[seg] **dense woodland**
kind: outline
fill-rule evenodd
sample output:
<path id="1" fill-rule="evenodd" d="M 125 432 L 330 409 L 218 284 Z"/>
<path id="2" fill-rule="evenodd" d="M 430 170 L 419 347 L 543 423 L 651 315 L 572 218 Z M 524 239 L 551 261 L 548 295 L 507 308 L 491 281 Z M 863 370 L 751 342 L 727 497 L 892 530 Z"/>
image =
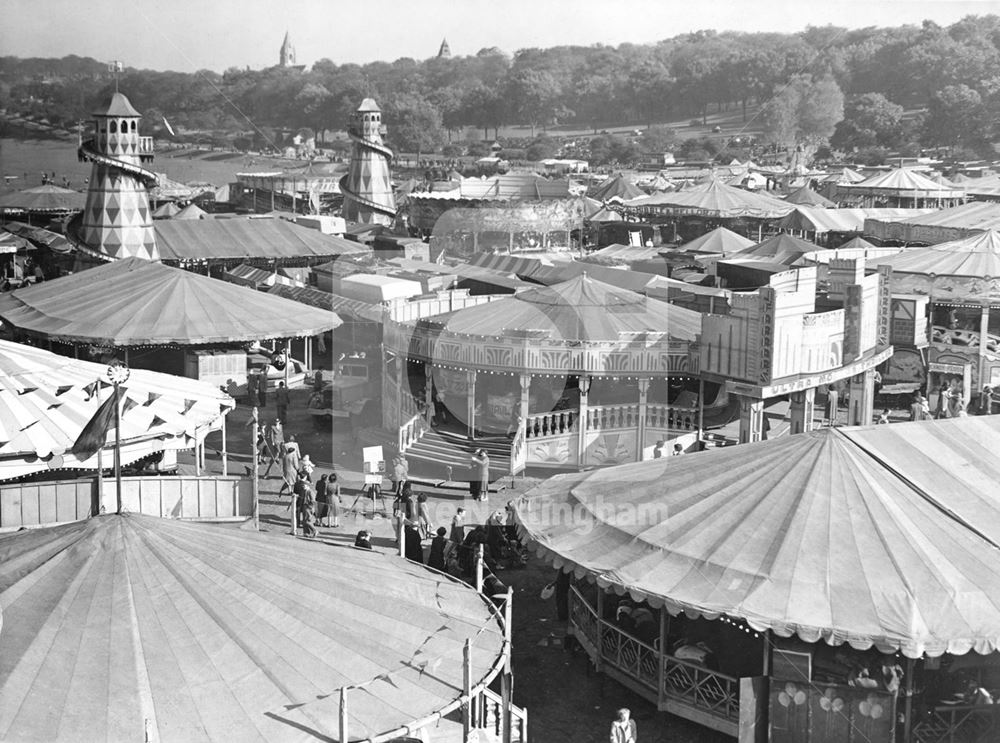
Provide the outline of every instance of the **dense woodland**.
<path id="1" fill-rule="evenodd" d="M 731 111 L 764 141 L 782 147 L 832 148 L 875 163 L 890 153 L 912 154 L 929 147 L 944 147 L 965 158 L 991 155 L 1000 105 L 1000 16 L 968 17 L 946 28 L 935 24 L 854 30 L 825 26 L 793 34 L 700 31 L 647 45 L 626 44 L 522 49 L 511 55 L 492 47 L 471 56 L 339 65 L 323 58 L 304 71 L 278 68 L 187 73 L 126 69 L 119 85 L 147 118 L 146 130 L 157 136 L 163 115 L 179 130 L 226 136 L 236 147 L 261 149 L 280 141 L 283 133 L 307 127 L 318 132 L 342 128 L 362 98 L 371 94 L 383 106 L 393 145 L 408 152 L 459 154 L 469 146 L 457 133 L 475 131 L 475 138 L 492 139 L 498 126 L 525 125 L 535 133 L 561 125 L 591 130 L 624 125 L 639 127 L 706 117 L 718 111 Z M 114 87 L 105 63 L 73 56 L 60 59 L 0 58 L 0 108 L 69 128 L 88 115 Z M 674 147 L 713 156 L 722 148 L 710 142 L 672 142 L 672 130 L 659 126 L 646 148 Z M 622 141 L 594 142 L 593 157 L 620 160 L 636 154 L 622 151 Z M 537 141 L 533 154 L 548 154 Z"/>

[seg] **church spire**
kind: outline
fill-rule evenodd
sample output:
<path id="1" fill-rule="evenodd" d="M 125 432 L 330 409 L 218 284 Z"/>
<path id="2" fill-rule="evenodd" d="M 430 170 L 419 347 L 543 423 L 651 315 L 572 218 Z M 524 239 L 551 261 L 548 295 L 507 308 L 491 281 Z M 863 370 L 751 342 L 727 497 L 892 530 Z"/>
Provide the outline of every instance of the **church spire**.
<path id="1" fill-rule="evenodd" d="M 286 67 L 295 66 L 295 51 L 290 39 L 289 33 L 287 30 L 279 53 L 279 66 Z"/>
<path id="2" fill-rule="evenodd" d="M 449 59 L 451 56 L 451 51 L 448 43 L 446 38 L 444 38 L 441 43 L 437 57 L 441 59 Z"/>

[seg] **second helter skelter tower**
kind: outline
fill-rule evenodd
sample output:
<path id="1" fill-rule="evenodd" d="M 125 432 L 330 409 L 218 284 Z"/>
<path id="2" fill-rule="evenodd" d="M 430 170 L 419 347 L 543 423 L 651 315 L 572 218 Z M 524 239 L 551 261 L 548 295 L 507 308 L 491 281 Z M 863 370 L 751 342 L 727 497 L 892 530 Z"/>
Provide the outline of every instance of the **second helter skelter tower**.
<path id="1" fill-rule="evenodd" d="M 396 208 L 390 175 L 390 164 L 394 154 L 383 142 L 384 126 L 381 121 L 381 110 L 372 98 L 366 98 L 354 114 L 347 132 L 353 144 L 348 173 L 340 180 L 340 187 L 344 197 L 343 215 L 346 220 L 359 223 L 391 225 L 395 218 Z"/>
<path id="2" fill-rule="evenodd" d="M 94 112 L 95 125 L 93 138 L 80 143 L 78 153 L 80 160 L 93 162 L 85 209 L 80 219 L 77 235 L 84 249 L 105 259 L 139 257 L 150 260 L 159 260 L 147 188 L 157 186 L 157 175 L 143 166 L 153 159 L 153 138 L 139 136 L 138 125 L 141 114 L 134 109 L 125 95 L 115 91 L 107 107 Z"/>

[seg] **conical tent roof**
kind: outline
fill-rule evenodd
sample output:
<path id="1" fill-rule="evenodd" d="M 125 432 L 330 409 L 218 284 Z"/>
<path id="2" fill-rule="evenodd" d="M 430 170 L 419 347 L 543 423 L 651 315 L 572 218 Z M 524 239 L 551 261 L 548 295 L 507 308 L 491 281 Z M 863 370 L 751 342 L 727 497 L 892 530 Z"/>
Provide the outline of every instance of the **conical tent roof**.
<path id="1" fill-rule="evenodd" d="M 127 258 L 0 296 L 0 319 L 22 331 L 63 342 L 118 347 L 146 345 L 195 345 L 241 343 L 271 339 L 310 336 L 336 328 L 342 323 L 336 314 L 191 272 L 136 258 Z"/>
<path id="2" fill-rule="evenodd" d="M 832 173 L 822 180 L 826 183 L 844 184 L 859 183 L 866 179 L 864 175 L 850 168 L 845 167 Z"/>
<path id="3" fill-rule="evenodd" d="M 804 254 L 820 250 L 819 246 L 788 234 L 782 233 L 765 240 L 757 245 L 742 251 L 737 255 L 738 259 L 756 260 L 766 258 L 768 262 L 790 265 Z"/>
<path id="4" fill-rule="evenodd" d="M 740 252 L 756 244 L 751 240 L 723 227 L 719 227 L 681 246 L 680 250 L 691 252 L 714 253 L 726 255 Z"/>
<path id="5" fill-rule="evenodd" d="M 620 172 L 619 174 L 602 182 L 588 192 L 589 197 L 602 201 L 608 201 L 613 198 L 617 198 L 624 201 L 644 195 L 644 192 L 624 176 Z"/>
<path id="6" fill-rule="evenodd" d="M 894 273 L 922 274 L 940 277 L 963 277 L 980 279 L 1000 277 L 1000 233 L 990 230 L 970 237 L 922 248 L 911 248 L 892 256 L 874 259 L 872 263 L 892 266 Z"/>
<path id="7" fill-rule="evenodd" d="M 818 206 L 828 208 L 836 207 L 836 204 L 814 191 L 808 186 L 803 186 L 788 195 L 785 199 L 786 202 L 797 205 Z"/>
<path id="8" fill-rule="evenodd" d="M 168 219 L 173 217 L 178 214 L 181 210 L 174 202 L 169 201 L 162 204 L 153 211 L 152 215 L 154 219 Z"/>
<path id="9" fill-rule="evenodd" d="M 1000 641 L 1000 461 L 1000 418 L 986 416 L 857 428 L 832 428 L 700 453 L 553 477 L 516 501 L 516 519 L 529 543 L 557 566 L 676 613 L 683 610 L 713 619 L 723 615 L 741 618 L 756 630 L 831 644 L 902 652 L 907 656 L 995 652 Z"/>
<path id="10" fill-rule="evenodd" d="M 685 340 L 693 340 L 700 331 L 700 314 L 601 282 L 582 274 L 552 286 L 530 289 L 508 298 L 460 310 L 448 315 L 442 334 L 489 336 L 505 337 L 515 333 L 537 333 L 555 340 L 605 342 L 626 339 L 637 333 L 667 333 L 670 337 Z"/>
<path id="11" fill-rule="evenodd" d="M 837 250 L 854 249 L 862 249 L 866 250 L 875 248 L 876 246 L 868 241 L 861 237 L 855 237 L 847 242 L 837 247 Z"/>
<path id="12" fill-rule="evenodd" d="M 193 203 L 186 206 L 173 216 L 173 219 L 178 220 L 196 220 L 205 219 L 209 217 L 208 213 Z"/>
<path id="13" fill-rule="evenodd" d="M 83 210 L 87 194 L 49 184 L 23 190 L 0 196 L 0 209 L 22 210 L 31 212 L 64 211 Z"/>
<path id="14" fill-rule="evenodd" d="M 627 206 L 640 208 L 656 207 L 657 211 L 688 213 L 725 218 L 747 217 L 766 218 L 783 216 L 793 209 L 793 205 L 768 195 L 756 193 L 725 184 L 714 178 L 708 182 L 683 191 L 656 194 L 633 199 L 627 202 Z"/>
<path id="15" fill-rule="evenodd" d="M 0 481 L 63 468 L 97 470 L 97 454 L 83 460 L 71 451 L 82 430 L 111 392 L 106 365 L 68 358 L 34 347 L 0 340 Z M 193 447 L 195 432 L 218 424 L 219 418 L 235 406 L 233 400 L 212 384 L 134 368 L 121 390 L 122 461 L 127 464 L 163 449 L 180 449 Z M 97 389 L 98 380 L 102 380 L 102 392 Z"/>
<path id="16" fill-rule="evenodd" d="M 464 583 L 394 556 L 208 524 L 127 514 L 99 516 L 86 521 L 0 536 L 0 599 L 4 614 L 0 646 L 0 739 L 12 741 L 161 741 L 165 743 L 338 740 L 340 689 L 345 687 L 349 740 L 367 740 L 455 708 L 463 692 L 463 644 L 471 639 L 471 680 L 475 690 L 496 675 L 504 641 L 502 629 L 487 601 Z"/>

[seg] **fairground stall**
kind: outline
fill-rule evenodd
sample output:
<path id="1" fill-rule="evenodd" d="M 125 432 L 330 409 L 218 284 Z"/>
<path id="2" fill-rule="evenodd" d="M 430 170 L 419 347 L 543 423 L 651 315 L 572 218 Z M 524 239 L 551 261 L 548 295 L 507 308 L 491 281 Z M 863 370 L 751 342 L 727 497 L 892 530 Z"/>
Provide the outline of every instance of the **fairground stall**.
<path id="1" fill-rule="evenodd" d="M 520 533 L 539 554 L 574 582 L 568 592 L 568 628 L 597 668 L 666 711 L 738 738 L 742 742 L 970 743 L 1000 740 L 1000 706 L 982 703 L 1000 689 L 1000 581 L 1000 467 L 994 453 L 1000 445 L 1000 420 L 984 417 L 851 428 L 829 428 L 764 442 L 554 477 L 523 495 L 515 504 Z"/>
<path id="2" fill-rule="evenodd" d="M 104 442 L 85 447 L 77 446 L 78 439 L 100 410 L 106 409 L 115 393 L 106 365 L 72 359 L 30 346 L 0 340 L 0 531 L 78 520 L 106 511 L 116 512 L 119 493 L 114 473 L 116 438 L 112 433 Z M 229 475 L 225 439 L 226 417 L 236 403 L 216 387 L 193 380 L 135 368 L 119 389 L 119 429 L 122 506 L 130 511 L 176 518 L 247 518 L 252 510 L 252 481 Z M 177 451 L 200 448 L 210 432 L 222 430 L 222 477 L 177 475 Z"/>
<path id="3" fill-rule="evenodd" d="M 991 230 L 964 238 L 927 247 L 907 249 L 897 255 L 869 260 L 869 266 L 890 266 L 892 270 L 893 318 L 893 339 L 910 338 L 895 354 L 885 376 L 887 381 L 916 383 L 928 395 L 932 411 L 938 409 L 938 398 L 942 387 L 960 393 L 969 412 L 978 409 L 979 395 L 983 387 L 1000 385 L 1000 278 L 1000 233 Z"/>

